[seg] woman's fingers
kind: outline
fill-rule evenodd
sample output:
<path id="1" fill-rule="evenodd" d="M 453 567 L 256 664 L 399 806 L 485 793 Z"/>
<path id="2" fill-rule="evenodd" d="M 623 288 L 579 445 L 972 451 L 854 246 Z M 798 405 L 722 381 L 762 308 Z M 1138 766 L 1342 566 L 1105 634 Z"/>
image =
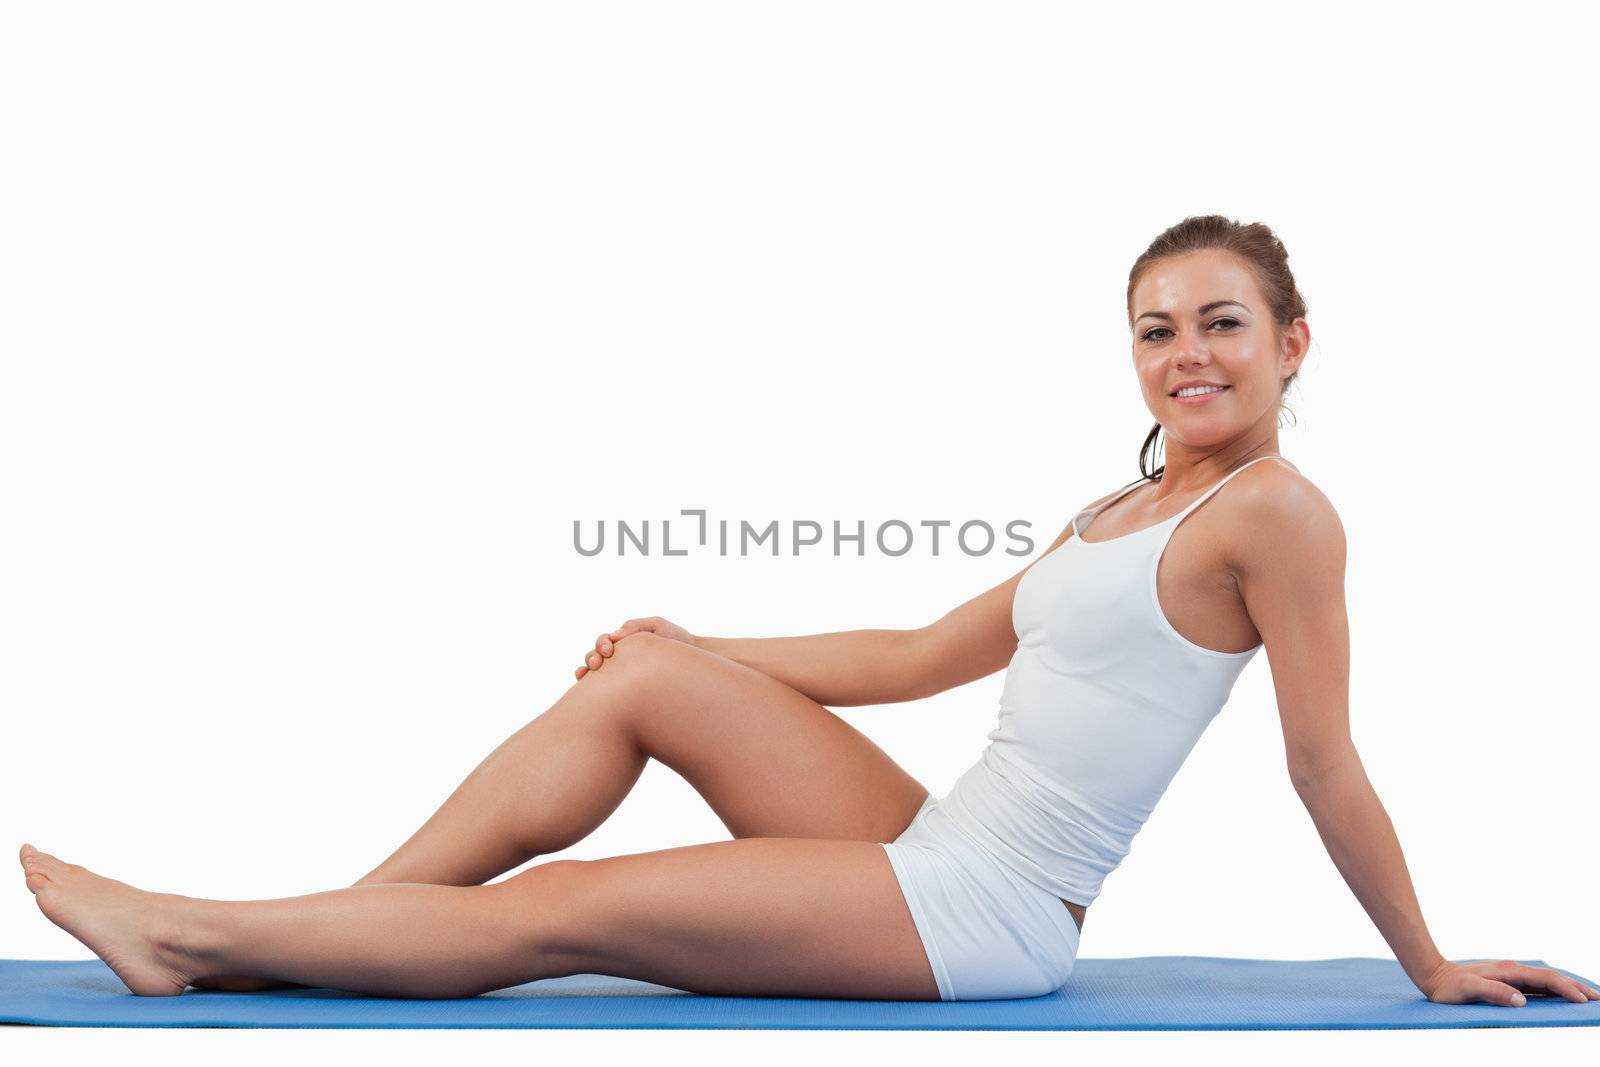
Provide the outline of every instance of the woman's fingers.
<path id="1" fill-rule="evenodd" d="M 629 619 L 616 629 L 598 636 L 593 650 L 584 655 L 584 665 L 575 671 L 575 677 L 581 679 L 588 672 L 599 668 L 605 659 L 614 654 L 616 643 L 631 633 L 646 631 L 655 631 L 658 626 L 665 625 L 665 621 L 657 617 Z"/>
<path id="2" fill-rule="evenodd" d="M 581 679 L 588 672 L 599 668 L 605 659 L 613 655 L 615 646 L 613 642 L 618 633 L 614 631 L 610 633 L 602 633 L 596 639 L 594 649 L 584 654 L 584 665 L 576 669 L 574 678 Z"/>
<path id="3" fill-rule="evenodd" d="M 1526 1004 L 1526 998 L 1518 989 L 1494 976 L 1497 972 L 1485 968 L 1480 970 L 1469 964 L 1454 971 L 1443 986 L 1430 998 L 1442 1003 L 1461 1004 L 1483 1002 L 1506 1007 L 1520 1007 Z"/>
<path id="4" fill-rule="evenodd" d="M 1580 983 L 1552 969 L 1534 967 L 1513 962 L 1493 973 L 1495 977 L 1523 991 L 1537 991 L 1556 994 L 1575 1002 L 1585 1002 L 1589 999 Z"/>
<path id="5" fill-rule="evenodd" d="M 1483 979 L 1483 987 L 1477 994 L 1480 999 L 1502 1006 L 1511 1007 L 1519 1007 L 1526 1003 L 1526 999 L 1520 991 L 1508 984 L 1490 979 Z"/>
<path id="6" fill-rule="evenodd" d="M 1440 1003 L 1466 1003 L 1480 1001 L 1507 1007 L 1523 1007 L 1527 1002 L 1527 995 L 1560 996 L 1573 1003 L 1600 1002 L 1600 991 L 1552 968 L 1530 966 L 1512 959 L 1473 961 L 1463 964 L 1447 962 L 1430 973 L 1426 980 L 1429 998 Z"/>

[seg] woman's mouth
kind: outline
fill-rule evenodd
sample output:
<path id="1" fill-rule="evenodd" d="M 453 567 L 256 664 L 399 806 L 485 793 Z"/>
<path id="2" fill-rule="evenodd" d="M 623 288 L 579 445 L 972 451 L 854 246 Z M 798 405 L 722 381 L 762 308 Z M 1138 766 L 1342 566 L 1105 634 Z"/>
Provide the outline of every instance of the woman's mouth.
<path id="1" fill-rule="evenodd" d="M 1222 395 L 1232 387 L 1230 386 L 1210 387 L 1193 395 L 1173 395 L 1172 399 L 1177 403 L 1185 405 L 1195 405 L 1204 404 Z"/>

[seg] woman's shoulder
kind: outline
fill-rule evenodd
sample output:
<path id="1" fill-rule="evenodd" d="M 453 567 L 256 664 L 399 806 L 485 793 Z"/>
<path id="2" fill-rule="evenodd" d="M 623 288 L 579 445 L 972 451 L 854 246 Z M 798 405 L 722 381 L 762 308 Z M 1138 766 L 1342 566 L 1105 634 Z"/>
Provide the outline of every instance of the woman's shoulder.
<path id="1" fill-rule="evenodd" d="M 1273 456 L 1264 461 L 1251 464 L 1251 470 L 1242 471 L 1234 481 L 1242 483 L 1233 495 L 1237 502 L 1273 510 L 1337 516 L 1329 499 L 1314 482 L 1286 457 Z"/>
<path id="2" fill-rule="evenodd" d="M 1312 480 L 1289 461 L 1280 457 L 1273 461 L 1255 463 L 1233 480 L 1238 484 L 1226 512 L 1232 516 L 1240 536 L 1232 539 L 1239 554 L 1290 551 L 1302 556 L 1344 552 L 1344 533 L 1342 522 L 1331 500 Z"/>

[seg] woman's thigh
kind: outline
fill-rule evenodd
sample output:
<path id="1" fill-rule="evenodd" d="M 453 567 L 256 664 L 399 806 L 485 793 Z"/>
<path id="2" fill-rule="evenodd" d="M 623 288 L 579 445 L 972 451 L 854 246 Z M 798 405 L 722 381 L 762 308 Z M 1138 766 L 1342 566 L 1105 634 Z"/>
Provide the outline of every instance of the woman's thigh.
<path id="1" fill-rule="evenodd" d="M 691 645 L 644 632 L 622 638 L 602 668 L 575 682 L 576 690 L 588 686 L 619 716 L 641 750 L 679 773 L 698 791 L 736 838 L 779 837 L 885 842 L 894 840 L 907 826 L 929 792 L 870 739 L 834 713 L 788 685 L 744 665 Z"/>
<path id="2" fill-rule="evenodd" d="M 939 1000 L 938 986 L 907 905 L 882 845 L 870 842 L 787 838 L 755 838 L 699 844 L 596 860 L 552 861 L 495 885 L 537 914 L 538 944 L 554 975 L 600 973 L 646 981 L 701 994 Z"/>

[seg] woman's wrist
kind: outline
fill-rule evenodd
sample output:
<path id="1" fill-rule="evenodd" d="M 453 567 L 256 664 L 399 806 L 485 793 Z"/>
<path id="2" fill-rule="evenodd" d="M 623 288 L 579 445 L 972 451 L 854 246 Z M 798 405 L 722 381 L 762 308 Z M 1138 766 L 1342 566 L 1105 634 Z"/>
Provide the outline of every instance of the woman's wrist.
<path id="1" fill-rule="evenodd" d="M 1434 990 L 1438 985 L 1440 975 L 1455 964 L 1440 956 L 1436 961 L 1430 963 L 1414 971 L 1408 972 L 1414 983 L 1425 996 L 1431 997 Z"/>

